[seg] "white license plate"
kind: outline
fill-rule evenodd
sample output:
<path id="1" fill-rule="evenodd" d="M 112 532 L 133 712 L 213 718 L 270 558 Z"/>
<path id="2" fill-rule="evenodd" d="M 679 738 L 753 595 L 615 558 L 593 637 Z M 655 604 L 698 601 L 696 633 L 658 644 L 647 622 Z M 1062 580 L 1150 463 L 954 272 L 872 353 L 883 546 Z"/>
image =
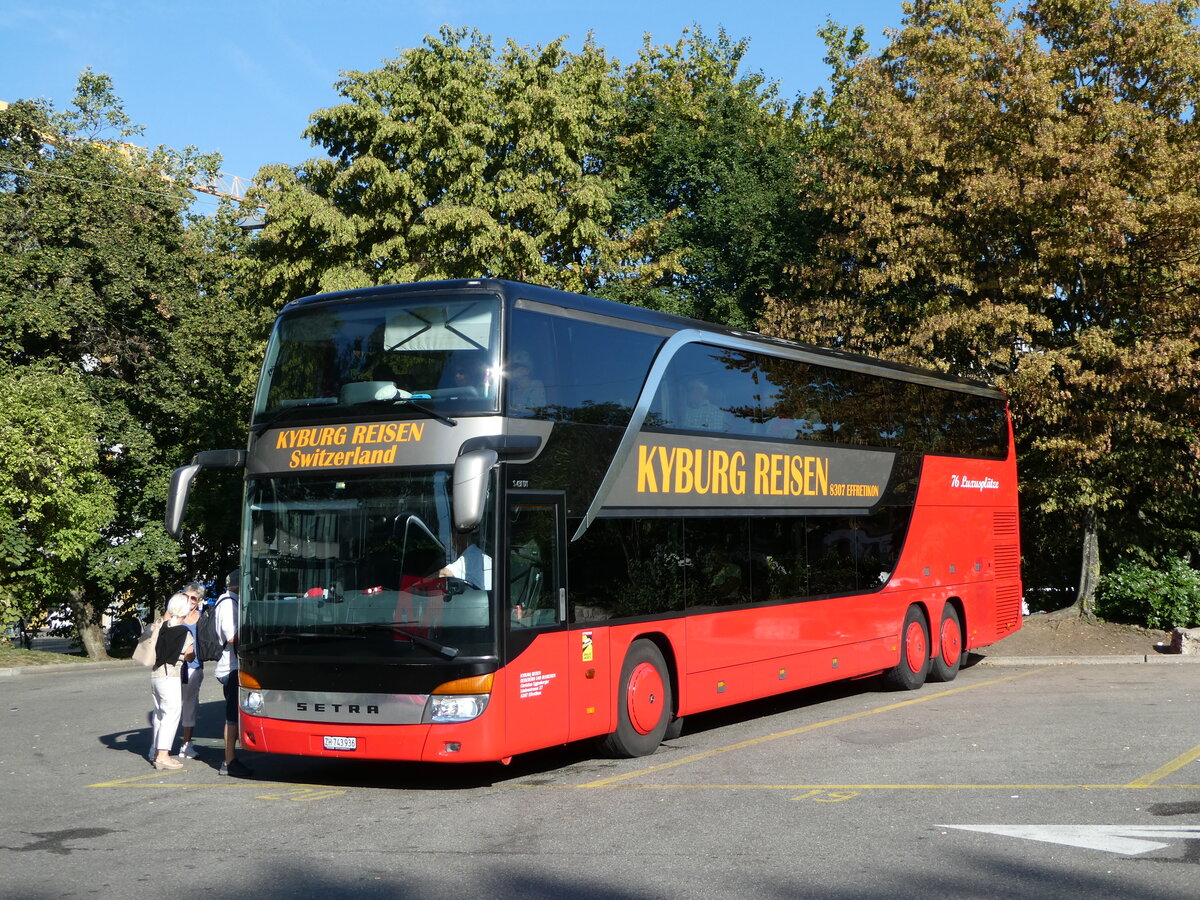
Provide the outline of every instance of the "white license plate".
<path id="1" fill-rule="evenodd" d="M 356 737 L 330 736 L 323 736 L 323 743 L 324 749 L 329 750 L 351 751 L 356 750 Z"/>

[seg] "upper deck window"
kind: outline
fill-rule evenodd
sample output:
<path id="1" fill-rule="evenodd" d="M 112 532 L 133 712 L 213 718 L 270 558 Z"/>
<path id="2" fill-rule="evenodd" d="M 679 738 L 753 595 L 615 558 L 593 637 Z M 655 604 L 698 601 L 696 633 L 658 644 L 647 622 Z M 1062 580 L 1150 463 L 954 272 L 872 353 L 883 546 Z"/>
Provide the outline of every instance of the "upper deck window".
<path id="1" fill-rule="evenodd" d="M 594 321 L 519 308 L 512 313 L 508 365 L 508 415 L 600 425 L 626 426 L 657 351 L 665 337 L 618 321 Z"/>
<path id="2" fill-rule="evenodd" d="M 1004 400 L 850 370 L 701 344 L 691 344 L 681 348 L 671 360 L 647 417 L 646 427 L 680 431 L 766 437 L 777 440 L 814 441 L 1003 460 L 1008 452 Z"/>
<path id="3" fill-rule="evenodd" d="M 295 410 L 297 415 L 359 414 L 372 408 L 402 412 L 406 406 L 428 408 L 444 414 L 497 411 L 499 308 L 498 298 L 449 295 L 442 297 L 421 296 L 365 302 L 303 306 L 281 316 L 272 335 L 255 405 L 255 420 L 271 418 L 284 411 Z"/>

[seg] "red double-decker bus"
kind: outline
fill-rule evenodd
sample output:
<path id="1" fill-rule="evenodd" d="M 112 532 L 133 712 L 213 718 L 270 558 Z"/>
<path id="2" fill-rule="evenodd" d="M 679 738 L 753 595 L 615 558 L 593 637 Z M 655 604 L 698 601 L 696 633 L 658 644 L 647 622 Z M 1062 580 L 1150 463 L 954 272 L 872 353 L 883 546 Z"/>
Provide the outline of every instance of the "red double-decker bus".
<path id="1" fill-rule="evenodd" d="M 191 478 L 204 466 L 244 466 L 246 483 L 239 641 L 241 736 L 246 748 L 272 753 L 425 761 L 493 761 L 567 742 L 602 737 L 609 752 L 628 757 L 652 753 L 689 714 L 830 681 L 878 673 L 901 689 L 954 678 L 967 651 L 1018 630 L 1021 618 L 1016 469 L 1012 432 L 1003 395 L 983 384 L 742 332 L 568 293 L 506 281 L 470 280 L 383 287 L 303 298 L 283 308 L 271 337 L 255 403 L 248 450 L 204 452 L 174 476 L 167 526 L 178 534 Z"/>

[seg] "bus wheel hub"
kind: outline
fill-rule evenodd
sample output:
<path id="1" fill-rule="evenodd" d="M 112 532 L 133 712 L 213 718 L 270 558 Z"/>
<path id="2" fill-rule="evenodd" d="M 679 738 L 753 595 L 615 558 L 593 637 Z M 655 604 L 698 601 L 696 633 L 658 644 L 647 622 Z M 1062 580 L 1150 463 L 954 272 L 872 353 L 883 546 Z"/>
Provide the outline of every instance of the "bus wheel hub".
<path id="1" fill-rule="evenodd" d="M 653 665 L 642 663 L 635 668 L 630 677 L 627 692 L 627 707 L 630 723 L 639 734 L 649 734 L 662 718 L 661 699 L 663 692 L 663 683 L 661 675 Z"/>

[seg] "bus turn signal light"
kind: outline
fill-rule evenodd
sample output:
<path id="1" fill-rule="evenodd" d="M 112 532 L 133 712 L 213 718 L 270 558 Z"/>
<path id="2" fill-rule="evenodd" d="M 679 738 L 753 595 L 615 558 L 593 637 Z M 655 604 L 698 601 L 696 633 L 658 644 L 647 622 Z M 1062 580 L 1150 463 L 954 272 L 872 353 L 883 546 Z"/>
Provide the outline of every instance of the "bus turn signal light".
<path id="1" fill-rule="evenodd" d="M 240 686 L 254 690 L 261 690 L 261 684 L 255 677 L 239 669 L 238 674 L 238 679 Z"/>
<path id="2" fill-rule="evenodd" d="M 460 679 L 444 683 L 433 690 L 434 695 L 488 694 L 492 691 L 494 672 L 489 674 Z"/>

